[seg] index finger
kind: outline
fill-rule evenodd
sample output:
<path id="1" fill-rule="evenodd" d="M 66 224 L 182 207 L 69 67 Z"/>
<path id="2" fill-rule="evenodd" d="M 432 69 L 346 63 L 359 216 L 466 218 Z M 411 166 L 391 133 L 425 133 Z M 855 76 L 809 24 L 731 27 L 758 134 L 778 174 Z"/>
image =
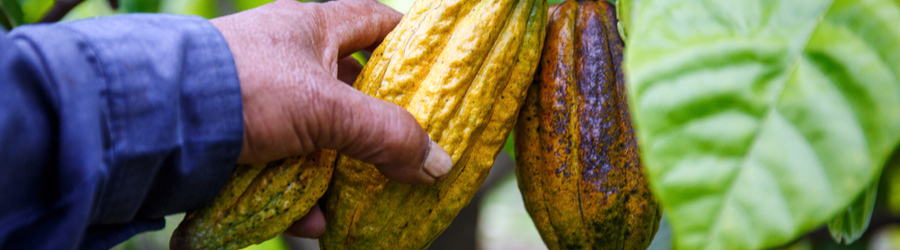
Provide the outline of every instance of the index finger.
<path id="1" fill-rule="evenodd" d="M 336 45 L 337 58 L 342 58 L 362 49 L 374 49 L 393 29 L 404 16 L 395 10 L 374 0 L 342 0 L 329 2 L 321 5 L 317 13 L 325 27 L 321 30 L 328 30 L 324 36 L 326 43 Z"/>

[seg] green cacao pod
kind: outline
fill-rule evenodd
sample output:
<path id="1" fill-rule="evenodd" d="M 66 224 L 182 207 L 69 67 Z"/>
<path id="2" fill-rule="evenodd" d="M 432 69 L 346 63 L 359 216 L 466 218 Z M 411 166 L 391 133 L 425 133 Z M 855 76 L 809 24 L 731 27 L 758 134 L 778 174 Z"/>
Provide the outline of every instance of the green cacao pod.
<path id="1" fill-rule="evenodd" d="M 389 181 L 372 165 L 344 156 L 338 156 L 332 185 L 325 197 L 326 232 L 319 240 L 322 249 L 422 249 L 427 247 L 449 224 L 462 208 L 467 205 L 489 172 L 495 158 L 501 149 L 514 123 L 536 69 L 545 33 L 547 6 L 545 0 L 420 0 L 415 2 L 408 13 L 377 49 L 354 84 L 360 91 L 406 108 L 418 121 L 431 138 L 445 149 L 455 163 L 447 178 L 429 186 L 405 184 Z"/>
<path id="2" fill-rule="evenodd" d="M 627 103 L 622 67 L 623 43 L 618 33 L 614 7 L 606 1 L 570 1 L 550 7 L 547 35 L 538 75 L 530 88 L 517 123 L 515 142 L 518 183 L 527 208 L 545 243 L 551 249 L 647 249 L 658 227 L 661 213 L 656 199 L 651 194 L 641 163 Z"/>
<path id="3" fill-rule="evenodd" d="M 274 238 L 307 213 L 325 193 L 333 172 L 333 164 L 337 154 L 330 150 L 320 150 L 308 155 L 290 158 L 265 164 L 238 165 L 223 189 L 213 201 L 202 209 L 188 213 L 175 231 L 170 242 L 171 249 L 238 249 Z"/>

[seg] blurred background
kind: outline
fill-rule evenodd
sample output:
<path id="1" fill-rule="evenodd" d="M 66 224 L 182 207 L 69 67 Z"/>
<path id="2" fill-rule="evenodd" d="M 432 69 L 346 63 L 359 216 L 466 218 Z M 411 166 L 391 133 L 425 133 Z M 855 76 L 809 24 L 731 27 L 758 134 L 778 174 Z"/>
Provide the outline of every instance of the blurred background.
<path id="1" fill-rule="evenodd" d="M 515 178 L 514 152 L 510 140 L 503 152 L 499 155 L 489 176 L 471 203 L 459 215 L 445 232 L 428 249 L 536 250 L 546 248 L 525 209 Z M 859 241 L 847 246 L 835 244 L 824 227 L 811 233 L 780 249 L 868 249 L 877 250 L 900 249 L 900 194 L 900 160 L 894 158 L 882 175 L 874 214 L 868 230 Z M 107 0 L 86 0 L 60 18 L 64 21 L 127 13 L 165 13 L 195 15 L 211 18 L 250 9 L 268 3 L 273 0 L 120 0 L 118 9 L 114 10 Z M 116 250 L 147 250 L 168 249 L 168 240 L 173 230 L 183 217 L 183 213 L 167 217 L 167 227 L 160 231 L 143 233 L 115 247 Z M 32 23 L 40 21 L 54 5 L 54 0 L 1 0 L 8 6 L 16 3 L 21 9 L 21 23 Z M 315 240 L 282 236 L 248 248 L 254 250 L 310 250 L 319 248 Z M 672 233 L 664 217 L 650 250 L 671 250 Z M 402 12 L 406 12 L 414 0 L 378 0 Z M 364 54 L 355 54 L 364 63 L 366 58 Z M 552 5 L 563 0 L 549 0 Z M 320 1 L 302 1 L 307 2 L 324 2 Z"/>

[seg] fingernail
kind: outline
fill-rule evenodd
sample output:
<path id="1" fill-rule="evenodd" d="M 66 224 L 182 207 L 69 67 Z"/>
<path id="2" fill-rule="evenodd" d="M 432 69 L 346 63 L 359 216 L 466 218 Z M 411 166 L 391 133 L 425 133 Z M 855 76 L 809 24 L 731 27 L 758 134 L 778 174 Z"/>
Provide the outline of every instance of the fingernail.
<path id="1" fill-rule="evenodd" d="M 435 142 L 431 141 L 430 149 L 429 149 L 424 162 L 424 171 L 437 180 L 442 180 L 447 177 L 451 170 L 453 165 L 452 159 L 444 149 L 440 145 Z"/>

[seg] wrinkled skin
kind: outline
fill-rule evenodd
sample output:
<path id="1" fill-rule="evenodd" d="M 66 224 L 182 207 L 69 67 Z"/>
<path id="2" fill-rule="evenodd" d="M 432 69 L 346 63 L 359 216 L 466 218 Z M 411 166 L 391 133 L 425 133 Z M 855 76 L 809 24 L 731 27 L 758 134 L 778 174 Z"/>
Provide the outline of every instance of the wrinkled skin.
<path id="1" fill-rule="evenodd" d="M 286 158 L 299 159 L 319 149 L 330 149 L 373 164 L 387 177 L 399 182 L 418 184 L 430 184 L 444 177 L 450 170 L 452 163 L 446 152 L 438 145 L 432 142 L 413 117 L 405 110 L 393 104 L 367 96 L 349 86 L 362 67 L 348 56 L 355 51 L 376 46 L 401 18 L 399 13 L 373 0 L 348 0 L 319 4 L 282 0 L 251 10 L 211 20 L 212 24 L 219 30 L 231 49 L 241 86 L 244 123 L 244 142 L 238 161 L 242 164 L 259 164 Z M 301 209 L 305 215 L 286 229 L 288 234 L 305 237 L 316 237 L 322 234 L 326 223 L 319 207 L 311 206 Z"/>
<path id="2" fill-rule="evenodd" d="M 545 0 L 420 0 L 415 2 L 400 24 L 375 51 L 354 86 L 365 93 L 401 106 L 410 111 L 429 135 L 449 152 L 455 165 L 447 178 L 430 186 L 410 185 L 396 182 L 384 177 L 370 165 L 347 156 L 339 156 L 331 187 L 326 194 L 324 211 L 329 225 L 319 242 L 322 249 L 425 249 L 447 227 L 460 210 L 467 205 L 489 172 L 495 158 L 504 145 L 534 74 L 544 39 L 547 6 Z"/>

